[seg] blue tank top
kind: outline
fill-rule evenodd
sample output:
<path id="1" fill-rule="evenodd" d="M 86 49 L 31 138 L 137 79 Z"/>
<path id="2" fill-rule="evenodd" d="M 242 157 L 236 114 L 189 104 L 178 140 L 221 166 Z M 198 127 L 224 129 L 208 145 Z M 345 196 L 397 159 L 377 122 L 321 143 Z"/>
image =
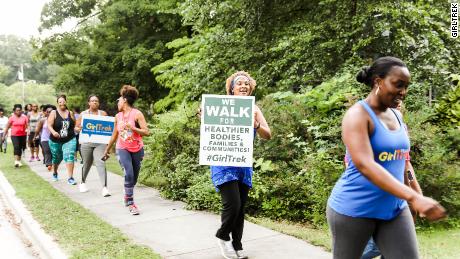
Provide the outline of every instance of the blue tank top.
<path id="1" fill-rule="evenodd" d="M 390 220 L 397 216 L 407 205 L 406 201 L 399 198 L 383 190 L 374 184 L 363 175 L 355 166 L 350 156 L 349 165 L 344 172 L 334 187 L 328 201 L 328 205 L 337 212 L 341 214 L 353 217 L 373 218 L 385 220 Z M 404 184 L 404 176 L 405 160 L 410 147 L 409 139 L 405 129 L 401 118 L 394 112 L 400 124 L 399 130 L 388 130 L 365 101 L 358 102 L 367 110 L 374 124 L 374 131 L 370 136 L 370 141 L 373 151 L 375 161 L 383 167 L 394 177 L 400 182 Z"/>

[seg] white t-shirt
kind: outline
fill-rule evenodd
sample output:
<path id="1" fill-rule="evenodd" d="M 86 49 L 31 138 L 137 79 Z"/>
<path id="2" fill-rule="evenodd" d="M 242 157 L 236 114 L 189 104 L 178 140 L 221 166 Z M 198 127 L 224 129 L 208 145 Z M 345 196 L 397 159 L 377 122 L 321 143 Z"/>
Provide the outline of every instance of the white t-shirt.
<path id="1" fill-rule="evenodd" d="M 3 133 L 4 131 L 3 129 L 5 128 L 8 122 L 8 117 L 4 116 L 0 118 L 0 133 Z"/>

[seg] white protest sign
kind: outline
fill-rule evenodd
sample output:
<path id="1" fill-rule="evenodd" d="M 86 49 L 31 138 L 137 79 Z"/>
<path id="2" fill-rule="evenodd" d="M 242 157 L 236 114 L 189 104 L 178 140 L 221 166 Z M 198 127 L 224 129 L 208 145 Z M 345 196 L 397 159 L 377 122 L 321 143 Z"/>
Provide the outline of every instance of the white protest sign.
<path id="1" fill-rule="evenodd" d="M 216 165 L 225 166 L 252 167 L 253 162 L 254 116 L 254 108 L 255 100 L 253 96 L 210 95 L 202 95 L 201 112 L 200 145 L 200 165 Z"/>
<path id="2" fill-rule="evenodd" d="M 82 124 L 81 122 L 82 129 L 80 133 L 79 140 L 80 143 L 93 143 L 108 144 L 113 133 L 114 127 L 115 117 L 86 114 L 83 114 L 82 117 Z"/>

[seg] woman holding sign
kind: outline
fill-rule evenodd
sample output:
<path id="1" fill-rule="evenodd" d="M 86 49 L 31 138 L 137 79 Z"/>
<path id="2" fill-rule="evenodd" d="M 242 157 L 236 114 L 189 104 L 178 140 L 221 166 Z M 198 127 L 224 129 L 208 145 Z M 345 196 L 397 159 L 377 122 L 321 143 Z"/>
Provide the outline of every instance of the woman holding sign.
<path id="1" fill-rule="evenodd" d="M 79 186 L 80 192 L 88 192 L 85 182 L 94 160 L 98 172 L 100 181 L 102 185 L 102 196 L 107 197 L 111 195 L 107 187 L 107 175 L 105 163 L 102 159 L 103 158 L 105 149 L 107 145 L 99 143 L 82 143 L 80 148 L 81 156 L 83 161 L 82 174 L 82 181 Z M 92 115 L 107 116 L 106 112 L 102 110 L 99 110 L 99 100 L 98 96 L 94 95 L 90 95 L 88 99 L 88 103 L 89 109 L 82 112 L 76 123 L 76 131 L 80 132 L 82 128 L 82 115 Z"/>
<path id="2" fill-rule="evenodd" d="M 247 258 L 243 250 L 241 241 L 243 232 L 245 207 L 249 190 L 252 186 L 252 181 L 253 167 L 216 166 L 211 166 L 211 176 L 214 185 L 221 195 L 223 207 L 221 217 L 221 225 L 216 234 L 222 254 L 225 258 Z M 253 92 L 257 83 L 247 72 L 240 71 L 231 75 L 226 82 L 226 91 L 228 95 L 245 96 L 250 96 Z M 264 139 L 271 139 L 271 131 L 260 109 L 256 105 L 254 108 L 254 134 L 257 134 Z"/>
<path id="3" fill-rule="evenodd" d="M 357 81 L 370 87 L 371 91 L 368 96 L 351 107 L 346 113 L 342 122 L 342 137 L 350 158 L 349 165 L 337 182 L 329 198 L 326 212 L 333 239 L 333 258 L 360 258 L 369 239 L 373 237 L 385 258 L 419 258 L 414 223 L 408 207 L 408 203 L 423 216 L 430 220 L 437 220 L 445 217 L 445 209 L 433 199 L 423 196 L 404 184 L 404 171 L 410 146 L 409 139 L 400 114 L 394 110 L 406 95 L 410 81 L 410 74 L 406 65 L 399 59 L 392 57 L 383 57 L 378 59 L 369 67 L 364 67 L 357 75 Z"/>
<path id="4" fill-rule="evenodd" d="M 49 114 L 47 121 L 47 125 L 50 133 L 49 145 L 52 155 L 53 171 L 53 181 L 58 181 L 58 168 L 60 163 L 64 160 L 68 175 L 68 184 L 75 185 L 76 183 L 73 177 L 73 173 L 75 157 L 76 140 L 74 130 L 75 124 L 75 120 L 72 112 L 68 110 L 67 106 L 66 95 L 60 95 L 57 99 L 58 107 Z"/>
<path id="5" fill-rule="evenodd" d="M 124 186 L 125 193 L 124 202 L 132 215 L 139 215 L 139 210 L 134 202 L 133 195 L 134 188 L 137 182 L 141 165 L 144 155 L 142 136 L 148 136 L 149 132 L 144 115 L 138 110 L 133 107 L 134 102 L 137 100 L 139 93 L 137 89 L 130 85 L 124 85 L 121 89 L 117 104 L 119 113 L 115 117 L 114 131 L 109 143 L 106 148 L 104 154 L 104 159 L 107 159 L 109 153 L 112 146 L 116 140 L 116 151 L 117 157 L 125 175 L 125 181 Z"/>

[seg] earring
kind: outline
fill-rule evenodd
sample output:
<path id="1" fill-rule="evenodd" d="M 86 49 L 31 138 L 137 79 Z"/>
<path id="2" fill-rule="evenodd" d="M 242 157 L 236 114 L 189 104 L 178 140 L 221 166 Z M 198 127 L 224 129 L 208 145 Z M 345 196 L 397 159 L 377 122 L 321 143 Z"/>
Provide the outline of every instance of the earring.
<path id="1" fill-rule="evenodd" d="M 380 89 L 380 87 L 378 87 L 375 93 L 375 95 L 378 95 L 378 93 Z"/>

